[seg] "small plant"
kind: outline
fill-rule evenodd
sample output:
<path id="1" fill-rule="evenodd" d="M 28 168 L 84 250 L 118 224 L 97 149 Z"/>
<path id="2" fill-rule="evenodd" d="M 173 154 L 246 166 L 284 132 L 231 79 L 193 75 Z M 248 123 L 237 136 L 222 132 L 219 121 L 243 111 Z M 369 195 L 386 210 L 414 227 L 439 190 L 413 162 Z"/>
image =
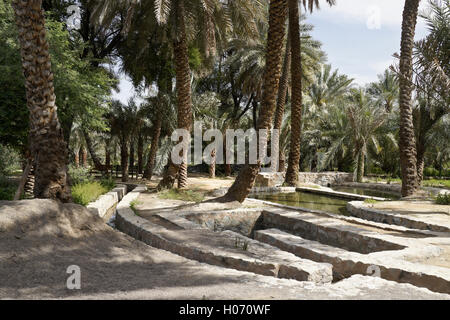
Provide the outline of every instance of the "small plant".
<path id="1" fill-rule="evenodd" d="M 174 200 L 178 200 L 198 203 L 203 201 L 205 197 L 205 193 L 203 192 L 198 191 L 194 190 L 190 190 L 170 189 L 172 190 L 167 190 L 160 193 L 159 194 L 159 198 L 163 199 Z"/>
<path id="2" fill-rule="evenodd" d="M 110 190 L 103 185 L 99 182 L 95 181 L 94 182 L 90 182 L 78 184 L 72 186 L 72 196 L 75 203 L 85 206 L 91 202 L 95 201 L 98 197 L 108 192 Z"/>
<path id="3" fill-rule="evenodd" d="M 450 193 L 445 193 L 447 194 L 439 194 L 436 199 L 436 203 L 440 205 L 450 205 Z"/>
<path id="4" fill-rule="evenodd" d="M 241 240 L 238 236 L 237 238 L 236 236 L 234 245 L 236 249 L 242 249 L 244 251 L 248 251 L 249 245 L 250 244 L 249 241 Z"/>
<path id="5" fill-rule="evenodd" d="M 111 177 L 103 177 L 100 182 L 103 186 L 109 190 L 113 189 L 114 188 L 116 184 L 114 179 Z"/>
<path id="6" fill-rule="evenodd" d="M 372 199 L 366 199 L 365 198 L 364 203 L 369 204 L 375 204 L 379 202 L 379 201 Z"/>
<path id="7" fill-rule="evenodd" d="M 130 205 L 131 211 L 132 209 L 134 213 L 139 216 L 137 208 L 136 208 L 137 206 L 142 204 L 143 203 L 136 199 L 132 201 L 131 201 Z"/>

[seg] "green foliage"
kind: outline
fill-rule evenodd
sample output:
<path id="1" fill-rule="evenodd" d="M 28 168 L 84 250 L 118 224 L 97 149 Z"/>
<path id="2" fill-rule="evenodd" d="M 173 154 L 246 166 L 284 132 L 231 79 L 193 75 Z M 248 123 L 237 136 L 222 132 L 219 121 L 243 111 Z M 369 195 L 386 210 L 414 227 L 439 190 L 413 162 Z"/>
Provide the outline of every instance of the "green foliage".
<path id="1" fill-rule="evenodd" d="M 138 211 L 136 207 L 137 206 L 143 203 L 136 199 L 132 201 L 131 200 L 130 207 L 135 214 L 139 216 Z"/>
<path id="2" fill-rule="evenodd" d="M 47 37 L 49 44 L 53 72 L 55 78 L 54 82 L 58 114 L 64 131 L 69 131 L 74 118 L 82 118 L 90 127 L 105 128 L 104 121 L 102 117 L 105 112 L 105 103 L 116 81 L 111 74 L 102 68 L 93 68 L 89 58 L 81 59 L 85 46 L 80 36 L 70 36 L 66 29 L 64 23 L 53 20 L 50 13 L 46 19 Z M 26 95 L 21 63 L 20 48 L 18 42 L 18 36 L 15 24 L 13 11 L 9 1 L 0 1 L 0 89 L 0 124 L 0 143 L 8 145 L 18 149 L 22 152 L 26 150 L 29 124 L 29 114 L 26 103 Z"/>
<path id="3" fill-rule="evenodd" d="M 101 183 L 97 181 L 92 182 L 83 183 L 72 186 L 72 196 L 75 203 L 85 206 L 91 202 L 95 201 L 98 197 L 110 191 L 109 189 L 101 184 Z"/>
<path id="4" fill-rule="evenodd" d="M 205 196 L 204 192 L 202 192 L 194 190 L 187 190 L 173 189 L 171 190 L 166 190 L 158 194 L 159 198 L 164 199 L 175 200 L 179 200 L 198 203 L 203 201 L 205 197 Z"/>
<path id="5" fill-rule="evenodd" d="M 450 188 L 450 180 L 444 180 L 433 179 L 429 180 L 424 180 L 421 184 L 425 187 L 434 187 L 439 188 L 443 187 L 446 188 Z"/>
<path id="6" fill-rule="evenodd" d="M 111 177 L 105 177 L 100 180 L 101 185 L 110 190 L 114 188 L 116 184 L 115 180 Z"/>
<path id="7" fill-rule="evenodd" d="M 12 181 L 1 175 L 0 176 L 0 200 L 13 200 L 17 188 L 17 184 Z"/>
<path id="8" fill-rule="evenodd" d="M 379 202 L 379 201 L 372 199 L 366 199 L 365 198 L 364 203 L 369 204 L 375 204 Z"/>
<path id="9" fill-rule="evenodd" d="M 20 157 L 18 153 L 16 151 L 9 147 L 0 144 L 0 175 L 10 175 L 14 173 L 14 171 L 16 171 L 20 169 Z"/>
<path id="10" fill-rule="evenodd" d="M 440 194 L 436 199 L 436 203 L 440 205 L 450 205 L 450 193 L 445 193 L 447 194 Z"/>
<path id="11" fill-rule="evenodd" d="M 72 185 L 75 185 L 88 183 L 93 181 L 93 179 L 89 172 L 89 169 L 82 167 L 77 168 L 77 167 L 73 165 L 69 165 L 68 172 L 72 182 Z"/>

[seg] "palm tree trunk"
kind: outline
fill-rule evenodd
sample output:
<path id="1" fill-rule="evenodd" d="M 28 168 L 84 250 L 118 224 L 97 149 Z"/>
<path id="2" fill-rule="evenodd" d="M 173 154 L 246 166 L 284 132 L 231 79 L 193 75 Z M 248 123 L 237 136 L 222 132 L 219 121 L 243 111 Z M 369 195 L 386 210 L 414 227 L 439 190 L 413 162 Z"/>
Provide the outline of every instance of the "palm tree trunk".
<path id="1" fill-rule="evenodd" d="M 128 160 L 129 160 L 128 145 L 126 141 L 123 141 L 121 144 L 121 160 L 122 178 L 122 182 L 127 182 L 129 177 L 129 173 Z"/>
<path id="2" fill-rule="evenodd" d="M 418 9 L 420 0 L 405 0 L 405 4 L 403 13 L 402 34 L 401 46 L 400 69 L 401 76 L 400 77 L 400 128 L 399 137 L 400 159 L 402 178 L 402 197 L 410 196 L 414 194 L 418 187 L 417 180 L 417 154 L 413 122 L 412 107 L 412 92 L 413 88 L 412 81 L 412 53 L 414 45 L 415 28 L 417 21 Z"/>
<path id="3" fill-rule="evenodd" d="M 274 113 L 276 108 L 277 98 L 281 73 L 282 56 L 285 33 L 285 25 L 287 13 L 287 4 L 286 0 L 271 0 L 269 10 L 269 26 L 267 44 L 266 67 L 264 78 L 263 94 L 263 98 L 257 129 L 265 129 L 267 130 L 271 128 Z M 260 170 L 260 160 L 257 164 L 250 164 L 245 166 L 240 172 L 234 183 L 222 200 L 229 201 L 236 201 L 243 202 L 250 192 L 254 184 L 256 177 Z"/>
<path id="4" fill-rule="evenodd" d="M 129 171 L 131 171 L 131 178 L 133 179 L 134 170 L 135 160 L 135 148 L 133 139 L 132 137 L 130 144 L 129 164 Z"/>
<path id="5" fill-rule="evenodd" d="M 76 168 L 79 168 L 80 164 L 80 148 L 76 148 L 74 151 L 74 161 Z"/>
<path id="6" fill-rule="evenodd" d="M 45 21 L 41 0 L 29 1 L 14 0 L 12 4 L 14 9 L 19 36 L 19 41 L 21 49 L 22 67 L 25 78 L 27 105 L 30 112 L 30 140 L 31 152 L 36 162 L 34 194 L 36 198 L 54 199 L 64 202 L 72 202 L 70 187 L 68 181 L 67 169 L 68 157 L 67 147 L 57 113 L 56 100 L 54 89 L 49 51 L 49 47 L 46 37 Z"/>
<path id="7" fill-rule="evenodd" d="M 104 167 L 99 156 L 97 154 L 94 148 L 92 140 L 89 135 L 87 131 L 83 128 L 82 131 L 84 138 L 85 138 L 86 146 L 91 156 L 92 161 L 94 165 L 95 170 L 97 170 L 102 172 L 104 171 Z"/>
<path id="8" fill-rule="evenodd" d="M 424 174 L 423 176 L 424 171 L 425 161 L 424 163 L 425 157 L 425 153 L 426 147 L 424 141 L 419 139 L 417 143 L 417 181 L 419 186 L 422 185 Z"/>
<path id="9" fill-rule="evenodd" d="M 88 165 L 87 160 L 87 151 L 85 147 L 82 147 L 80 151 L 81 151 L 81 163 L 84 168 L 87 168 Z"/>
<path id="10" fill-rule="evenodd" d="M 290 69 L 291 67 L 291 49 L 290 30 L 288 30 L 288 37 L 286 46 L 283 66 L 282 73 L 280 80 L 276 112 L 275 114 L 274 127 L 275 130 L 279 130 L 281 135 L 282 124 L 285 110 L 286 101 L 288 90 Z M 279 167 L 278 172 L 285 172 L 285 155 L 282 149 L 281 140 L 279 145 L 275 147 L 275 152 L 279 152 Z"/>
<path id="11" fill-rule="evenodd" d="M 191 74 L 189 63 L 189 59 L 186 33 L 185 20 L 184 0 L 177 1 L 176 14 L 178 25 L 178 39 L 175 39 L 173 44 L 174 50 L 174 59 L 175 63 L 176 79 L 178 122 L 178 129 L 185 129 L 190 132 L 192 124 L 192 111 L 191 88 L 190 78 Z M 158 190 L 172 188 L 176 180 L 180 165 L 171 163 L 163 178 L 160 182 L 157 188 Z M 189 146 L 189 142 L 184 140 L 186 151 Z M 187 166 L 188 159 L 186 157 L 183 161 L 183 165 Z"/>
<path id="12" fill-rule="evenodd" d="M 364 173 L 365 155 L 363 151 L 361 150 L 358 154 L 357 174 L 357 181 L 358 183 L 362 183 L 363 181 Z"/>
<path id="13" fill-rule="evenodd" d="M 137 152 L 138 158 L 138 167 L 137 174 L 142 174 L 143 172 L 143 163 L 144 145 L 144 139 L 142 134 L 141 132 L 138 136 L 138 148 Z"/>
<path id="14" fill-rule="evenodd" d="M 301 59 L 300 26 L 299 5 L 297 0 L 289 0 L 289 25 L 291 38 L 292 54 L 291 68 L 292 86 L 291 119 L 291 133 L 290 152 L 288 162 L 288 168 L 286 174 L 286 184 L 290 186 L 296 186 L 298 182 L 299 172 L 301 135 L 302 105 L 302 74 Z"/>
<path id="15" fill-rule="evenodd" d="M 178 188 L 181 189 L 186 189 L 188 186 L 188 175 L 187 168 L 188 170 L 187 164 L 183 162 L 180 166 L 178 174 Z"/>
<path id="16" fill-rule="evenodd" d="M 209 177 L 213 179 L 216 177 L 216 149 L 214 149 L 211 153 L 211 162 L 209 166 Z"/>
<path id="17" fill-rule="evenodd" d="M 152 179 L 155 162 L 156 157 L 159 145 L 159 141 L 161 132 L 162 122 L 162 116 L 160 112 L 158 112 L 157 119 L 156 121 L 152 139 L 151 148 L 148 157 L 148 159 L 146 167 L 144 174 L 144 178 L 150 180 Z"/>

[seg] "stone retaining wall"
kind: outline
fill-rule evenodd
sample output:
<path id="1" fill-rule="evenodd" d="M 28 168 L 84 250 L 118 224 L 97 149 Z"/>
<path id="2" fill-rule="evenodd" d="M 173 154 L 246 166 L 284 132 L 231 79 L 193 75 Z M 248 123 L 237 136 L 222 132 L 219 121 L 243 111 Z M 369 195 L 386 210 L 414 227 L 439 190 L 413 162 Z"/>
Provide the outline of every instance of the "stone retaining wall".
<path id="1" fill-rule="evenodd" d="M 347 203 L 347 211 L 352 215 L 359 218 L 371 221 L 394 225 L 403 226 L 411 229 L 428 230 L 438 232 L 450 232 L 450 229 L 446 227 L 429 223 L 415 219 L 410 217 L 398 215 L 383 211 L 369 208 L 363 202 L 359 201 L 355 201 Z"/>
<path id="2" fill-rule="evenodd" d="M 321 172 L 317 173 L 311 172 L 299 172 L 299 184 L 317 184 L 322 186 L 326 186 L 337 185 L 353 181 L 353 173 L 333 172 Z M 285 177 L 285 173 L 260 173 L 257 177 L 255 184 L 256 187 L 277 187 L 283 185 Z"/>

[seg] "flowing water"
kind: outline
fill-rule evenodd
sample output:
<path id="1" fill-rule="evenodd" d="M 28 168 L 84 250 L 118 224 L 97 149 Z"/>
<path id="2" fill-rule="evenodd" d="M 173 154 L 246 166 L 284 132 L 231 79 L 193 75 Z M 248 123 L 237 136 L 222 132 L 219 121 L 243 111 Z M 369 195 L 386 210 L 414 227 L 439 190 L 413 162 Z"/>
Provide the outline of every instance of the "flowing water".
<path id="1" fill-rule="evenodd" d="M 380 197 L 392 200 L 397 200 L 401 198 L 400 195 L 393 193 L 383 191 L 366 189 L 360 188 L 346 187 L 342 187 L 336 186 L 338 187 L 333 187 L 332 189 L 339 192 L 343 192 L 356 194 L 361 195 L 376 197 Z"/>
<path id="2" fill-rule="evenodd" d="M 309 193 L 297 192 L 293 193 L 286 193 L 266 194 L 264 193 L 253 196 L 253 198 L 272 202 L 285 205 L 323 211 L 332 213 L 345 215 L 349 215 L 346 209 L 346 207 L 348 200 L 339 199 L 326 196 Z"/>

